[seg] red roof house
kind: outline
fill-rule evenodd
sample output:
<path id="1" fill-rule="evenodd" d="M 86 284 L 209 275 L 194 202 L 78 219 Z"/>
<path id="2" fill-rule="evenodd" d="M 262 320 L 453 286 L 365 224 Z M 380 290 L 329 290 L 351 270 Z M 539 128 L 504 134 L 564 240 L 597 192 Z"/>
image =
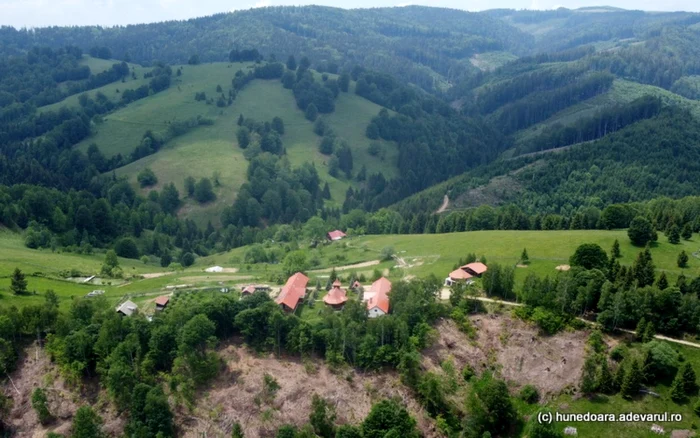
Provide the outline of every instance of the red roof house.
<path id="1" fill-rule="evenodd" d="M 248 295 L 253 294 L 256 290 L 255 286 L 253 285 L 247 285 L 249 286 L 244 286 L 242 289 L 242 295 Z"/>
<path id="2" fill-rule="evenodd" d="M 336 309 L 341 309 L 347 300 L 348 300 L 347 295 L 345 290 L 341 289 L 341 282 L 337 279 L 333 284 L 332 289 L 325 295 L 323 299 L 324 303 Z"/>
<path id="3" fill-rule="evenodd" d="M 309 280 L 309 278 L 303 274 L 298 272 L 290 277 L 276 299 L 275 302 L 280 305 L 286 310 L 294 311 L 296 308 L 300 300 L 304 299 L 306 292 L 306 286 Z"/>
<path id="4" fill-rule="evenodd" d="M 337 230 L 332 231 L 327 233 L 327 238 L 332 241 L 336 241 L 341 240 L 341 239 L 346 237 L 346 235 L 343 231 Z"/>
<path id="5" fill-rule="evenodd" d="M 364 298 L 367 302 L 368 316 L 372 318 L 384 315 L 389 313 L 389 298 L 388 296 L 391 291 L 392 286 L 390 281 L 384 277 L 381 277 L 370 286 L 369 290 L 364 293 Z"/>
<path id="6" fill-rule="evenodd" d="M 472 278 L 473 276 L 465 270 L 461 268 L 459 268 L 449 273 L 449 278 L 453 280 L 454 281 L 462 280 L 466 280 Z"/>

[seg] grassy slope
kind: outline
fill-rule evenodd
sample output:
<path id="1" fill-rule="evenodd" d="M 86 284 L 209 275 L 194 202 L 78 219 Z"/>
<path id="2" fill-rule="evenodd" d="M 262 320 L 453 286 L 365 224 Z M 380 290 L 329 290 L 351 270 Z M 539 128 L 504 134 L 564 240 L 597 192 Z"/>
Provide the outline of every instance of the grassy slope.
<path id="1" fill-rule="evenodd" d="M 131 89 L 135 89 L 143 85 L 147 85 L 151 79 L 144 79 L 142 75 L 152 69 L 135 64 L 128 64 L 132 71 L 136 73 L 137 79 L 132 79 L 131 75 L 125 78 L 124 82 L 118 81 L 86 92 L 87 95 L 94 99 L 99 91 L 116 103 L 121 99 L 121 94 L 124 90 Z M 114 63 L 121 62 L 116 60 L 105 60 L 85 56 L 81 63 L 90 67 L 92 74 L 98 74 L 111 68 Z M 53 104 L 44 106 L 39 108 L 39 112 L 48 111 L 56 111 L 64 106 L 73 107 L 78 107 L 79 103 L 78 98 L 80 94 L 76 94 L 68 97 L 63 100 Z"/>
<path id="2" fill-rule="evenodd" d="M 33 250 L 26 248 L 20 235 L 5 231 L 0 233 L 0 306 L 33 304 L 43 301 L 43 293 L 48 289 L 52 289 L 63 299 L 63 303 L 67 305 L 69 298 L 82 296 L 94 289 L 105 289 L 108 296 L 115 296 L 120 294 L 117 287 L 88 285 L 83 285 L 61 279 L 61 271 L 69 271 L 74 269 L 85 275 L 94 275 L 99 273 L 105 254 L 82 255 L 69 253 L 54 253 L 49 250 Z M 37 295 L 33 294 L 17 297 L 10 292 L 10 276 L 16 267 L 20 269 L 27 275 L 29 292 L 37 291 Z M 144 265 L 141 261 L 119 258 L 120 264 L 126 275 L 133 275 L 156 271 L 161 269 L 151 265 Z"/>
<path id="3" fill-rule="evenodd" d="M 199 127 L 172 141 L 156 154 L 137 161 L 117 170 L 117 174 L 127 176 L 136 186 L 136 174 L 145 167 L 151 167 L 159 178 L 159 185 L 173 182 L 184 195 L 184 177 L 211 177 L 214 172 L 220 173 L 221 188 L 217 188 L 217 201 L 203 207 L 187 199 L 182 212 L 204 226 L 209 219 L 216 223 L 223 208 L 233 202 L 238 188 L 244 182 L 247 163 L 235 141 L 236 121 L 239 114 L 261 121 L 269 121 L 277 115 L 284 120 L 286 130 L 283 140 L 292 165 L 298 166 L 307 161 L 315 163 L 322 179 L 329 183 L 334 204 L 341 204 L 348 186 L 359 184 L 344 178 L 337 179 L 328 175 L 326 166 L 328 159 L 316 151 L 320 138 L 313 133 L 313 126 L 296 106 L 292 93 L 282 87 L 279 81 L 254 80 L 238 95 L 232 106 L 223 108 L 194 101 L 194 92 L 205 91 L 208 96 L 216 96 L 216 86 L 221 84 L 226 93 L 235 72 L 244 65 L 220 63 L 183 67 L 183 75 L 166 91 L 136 102 L 105 117 L 105 122 L 96 128 L 97 133 L 77 146 L 84 151 L 92 143 L 96 143 L 106 155 L 129 154 L 139 142 L 145 130 L 163 131 L 170 120 L 182 120 L 202 115 L 216 120 L 213 126 Z M 379 112 L 380 107 L 352 93 L 341 93 L 336 102 L 336 111 L 326 117 L 333 130 L 348 142 L 353 150 L 354 165 L 357 172 L 365 164 L 369 173 L 381 171 L 389 178 L 394 176 L 398 150 L 392 143 L 384 143 L 386 158 L 382 162 L 366 153 L 370 141 L 364 135 L 365 129 L 371 118 Z"/>

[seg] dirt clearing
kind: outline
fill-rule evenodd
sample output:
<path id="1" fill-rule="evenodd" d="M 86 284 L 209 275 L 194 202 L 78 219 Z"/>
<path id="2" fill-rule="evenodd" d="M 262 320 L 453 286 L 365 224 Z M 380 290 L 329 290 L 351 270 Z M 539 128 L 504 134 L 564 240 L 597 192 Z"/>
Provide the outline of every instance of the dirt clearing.
<path id="1" fill-rule="evenodd" d="M 458 370 L 468 363 L 480 373 L 490 366 L 497 369 L 501 377 L 518 388 L 526 384 L 531 384 L 538 388 L 541 394 L 557 394 L 566 388 L 577 386 L 580 377 L 585 355 L 584 347 L 588 335 L 587 331 L 566 332 L 546 337 L 539 336 L 535 327 L 505 315 L 482 314 L 470 318 L 477 331 L 477 337 L 473 341 L 460 331 L 452 321 L 443 320 L 435 327 L 439 334 L 438 342 L 424 352 L 423 364 L 430 369 L 439 369 L 441 362 L 452 357 Z"/>
<path id="2" fill-rule="evenodd" d="M 556 270 L 561 271 L 567 271 L 571 269 L 570 265 L 563 264 L 565 265 L 559 265 L 555 267 Z"/>
<path id="3" fill-rule="evenodd" d="M 401 383 L 395 373 L 361 374 L 351 370 L 344 370 L 335 375 L 318 359 L 314 359 L 312 364 L 305 365 L 299 360 L 291 358 L 278 359 L 270 355 L 261 356 L 250 352 L 247 348 L 236 345 L 228 345 L 219 351 L 226 364 L 226 369 L 211 386 L 211 390 L 202 396 L 194 413 L 176 413 L 184 437 L 219 436 L 230 436 L 232 424 L 236 422 L 240 423 L 247 438 L 273 436 L 276 429 L 285 424 L 302 425 L 308 422 L 314 392 L 325 398 L 336 407 L 337 424 L 359 424 L 370 411 L 372 403 L 387 397 L 401 398 L 416 420 L 423 435 L 427 437 L 437 437 L 432 421 Z M 276 379 L 280 388 L 270 401 L 263 398 L 263 376 L 267 373 Z"/>
<path id="4" fill-rule="evenodd" d="M 380 262 L 380 260 L 374 260 L 348 265 L 332 268 L 327 268 L 309 271 L 309 272 L 313 273 L 317 273 L 330 272 L 334 269 L 337 271 L 341 271 L 353 269 L 362 268 L 378 265 Z"/>
<path id="5" fill-rule="evenodd" d="M 155 273 L 148 273 L 142 274 L 142 277 L 145 279 L 149 279 L 158 278 L 164 276 L 173 274 L 173 272 L 159 272 Z"/>

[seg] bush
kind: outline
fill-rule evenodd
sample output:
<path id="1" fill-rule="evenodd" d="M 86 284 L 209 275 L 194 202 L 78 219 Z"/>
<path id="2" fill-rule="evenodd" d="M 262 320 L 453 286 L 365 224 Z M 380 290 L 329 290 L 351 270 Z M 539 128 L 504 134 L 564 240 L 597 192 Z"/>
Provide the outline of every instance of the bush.
<path id="1" fill-rule="evenodd" d="M 465 381 L 469 381 L 473 377 L 477 374 L 476 373 L 474 369 L 471 365 L 467 364 L 466 364 L 462 370 L 462 376 Z"/>
<path id="2" fill-rule="evenodd" d="M 618 345 L 614 347 L 610 353 L 610 358 L 616 362 L 621 362 L 626 356 L 627 358 L 628 351 L 627 347 L 621 344 L 618 344 Z"/>
<path id="3" fill-rule="evenodd" d="M 531 320 L 536 323 L 541 330 L 548 335 L 552 335 L 558 332 L 564 328 L 565 322 L 563 318 L 547 309 L 540 307 L 536 307 L 531 316 Z"/>
<path id="4" fill-rule="evenodd" d="M 655 231 L 650 221 L 644 217 L 640 216 L 636 216 L 631 222 L 628 229 L 628 236 L 633 244 L 639 246 L 643 246 L 654 239 Z"/>
<path id="5" fill-rule="evenodd" d="M 533 404 L 538 402 L 540 397 L 538 391 L 534 386 L 530 385 L 526 385 L 519 391 L 519 398 L 529 404 Z"/>
<path id="6" fill-rule="evenodd" d="M 149 168 L 145 168 L 138 174 L 137 179 L 139 183 L 140 187 L 149 187 L 157 184 L 158 180 L 154 172 Z"/>
<path id="7" fill-rule="evenodd" d="M 181 255 L 180 261 L 183 267 L 188 267 L 194 264 L 194 256 L 191 252 L 187 252 Z"/>

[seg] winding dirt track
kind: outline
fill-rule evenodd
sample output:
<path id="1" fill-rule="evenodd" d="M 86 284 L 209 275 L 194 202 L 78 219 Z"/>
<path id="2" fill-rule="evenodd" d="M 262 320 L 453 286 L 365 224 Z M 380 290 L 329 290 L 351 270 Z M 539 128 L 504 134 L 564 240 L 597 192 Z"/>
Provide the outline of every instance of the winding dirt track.
<path id="1" fill-rule="evenodd" d="M 439 209 L 435 212 L 438 214 L 442 213 L 443 212 L 448 208 L 449 204 L 449 198 L 447 194 L 444 197 L 443 202 Z"/>

